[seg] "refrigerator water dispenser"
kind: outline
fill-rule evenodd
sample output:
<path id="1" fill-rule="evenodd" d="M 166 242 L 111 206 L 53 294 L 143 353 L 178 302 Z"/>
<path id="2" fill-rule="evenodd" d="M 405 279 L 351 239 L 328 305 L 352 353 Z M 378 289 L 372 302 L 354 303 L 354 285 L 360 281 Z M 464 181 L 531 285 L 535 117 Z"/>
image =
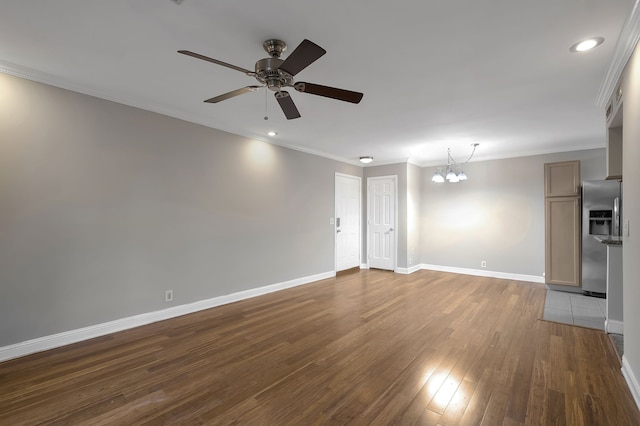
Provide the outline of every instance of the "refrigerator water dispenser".
<path id="1" fill-rule="evenodd" d="M 612 210 L 589 210 L 589 235 L 611 235 L 612 231 Z"/>

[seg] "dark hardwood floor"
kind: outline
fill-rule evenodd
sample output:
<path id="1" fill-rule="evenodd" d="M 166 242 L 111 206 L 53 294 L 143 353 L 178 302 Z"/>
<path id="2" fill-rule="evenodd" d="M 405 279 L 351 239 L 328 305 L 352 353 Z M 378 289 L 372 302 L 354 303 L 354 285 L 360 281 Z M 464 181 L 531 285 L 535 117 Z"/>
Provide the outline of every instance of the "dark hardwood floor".
<path id="1" fill-rule="evenodd" d="M 522 425 L 640 425 L 640 414 L 620 372 L 620 364 L 609 338 L 601 331 L 542 321 L 545 287 L 539 284 L 425 271 L 404 275 L 374 270 L 357 272 L 103 337 L 6 362 L 0 364 L 0 423 L 4 425 L 39 424 L 133 425 L 184 424 L 312 425 L 317 424 Z"/>

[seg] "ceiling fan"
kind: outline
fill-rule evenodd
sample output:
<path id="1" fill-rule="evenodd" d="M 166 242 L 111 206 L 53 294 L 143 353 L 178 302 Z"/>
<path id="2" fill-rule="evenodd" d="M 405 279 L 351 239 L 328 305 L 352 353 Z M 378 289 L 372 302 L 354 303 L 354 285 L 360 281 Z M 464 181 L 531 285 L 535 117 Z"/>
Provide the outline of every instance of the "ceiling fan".
<path id="1" fill-rule="evenodd" d="M 314 62 L 326 53 L 324 49 L 307 39 L 303 40 L 285 60 L 280 58 L 281 54 L 286 50 L 287 46 L 282 40 L 270 39 L 263 43 L 263 47 L 270 57 L 258 60 L 255 64 L 255 72 L 187 50 L 178 50 L 179 53 L 227 67 L 255 78 L 262 85 L 252 85 L 231 91 L 203 101 L 209 103 L 217 103 L 245 93 L 253 92 L 265 87 L 273 91 L 276 99 L 287 119 L 299 118 L 300 114 L 289 93 L 283 88 L 292 87 L 299 92 L 306 93 L 358 104 L 363 97 L 362 93 L 305 82 L 294 82 L 294 76 Z"/>

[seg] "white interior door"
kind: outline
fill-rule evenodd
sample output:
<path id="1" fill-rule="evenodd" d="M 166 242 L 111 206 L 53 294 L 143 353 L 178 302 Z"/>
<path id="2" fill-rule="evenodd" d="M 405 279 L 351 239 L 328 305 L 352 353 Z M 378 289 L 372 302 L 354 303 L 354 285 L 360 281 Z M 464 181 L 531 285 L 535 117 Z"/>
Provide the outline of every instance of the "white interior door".
<path id="1" fill-rule="evenodd" d="M 361 257 L 361 180 L 359 177 L 341 174 L 336 174 L 335 187 L 335 200 L 336 264 L 336 271 L 344 270 L 360 266 Z"/>
<path id="2" fill-rule="evenodd" d="M 368 251 L 369 267 L 373 268 L 389 270 L 395 270 L 396 246 L 396 211 L 397 207 L 396 200 L 396 176 L 384 177 L 369 178 L 367 183 L 368 191 Z"/>

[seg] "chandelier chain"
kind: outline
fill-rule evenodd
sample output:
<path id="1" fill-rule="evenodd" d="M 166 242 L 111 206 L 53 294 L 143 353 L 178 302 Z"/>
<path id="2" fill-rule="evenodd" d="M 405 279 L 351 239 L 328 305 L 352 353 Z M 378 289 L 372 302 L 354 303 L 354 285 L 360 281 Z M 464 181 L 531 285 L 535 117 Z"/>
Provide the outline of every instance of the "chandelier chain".
<path id="1" fill-rule="evenodd" d="M 452 157 L 450 153 L 450 149 L 448 149 L 448 155 L 449 159 L 455 165 L 461 166 L 466 164 L 470 161 L 474 154 L 477 146 L 480 144 L 478 143 L 474 143 L 472 144 L 473 148 L 472 151 L 469 157 L 464 162 L 460 163 L 456 162 L 454 158 Z"/>

